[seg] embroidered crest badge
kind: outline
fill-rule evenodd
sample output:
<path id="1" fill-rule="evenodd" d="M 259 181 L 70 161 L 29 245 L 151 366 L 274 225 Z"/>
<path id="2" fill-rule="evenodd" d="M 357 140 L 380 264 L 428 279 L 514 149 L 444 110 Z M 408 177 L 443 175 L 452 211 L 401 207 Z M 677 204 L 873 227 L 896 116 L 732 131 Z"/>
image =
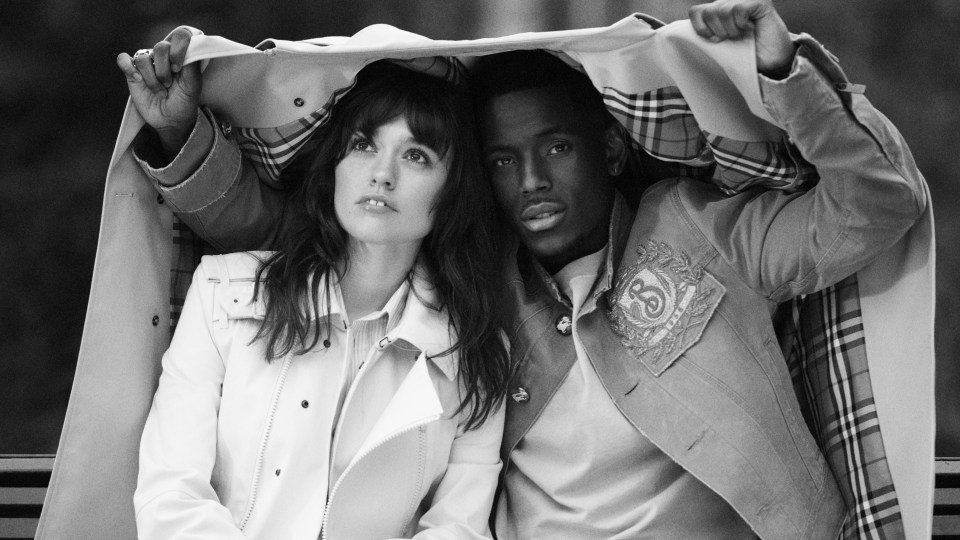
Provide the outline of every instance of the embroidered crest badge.
<path id="1" fill-rule="evenodd" d="M 699 265 L 691 265 L 688 256 L 679 249 L 677 253 L 664 242 L 649 241 L 637 248 L 638 258 L 636 262 L 622 271 L 618 278 L 608 312 L 612 329 L 620 336 L 622 344 L 655 374 L 659 375 L 691 345 L 698 340 L 725 292 L 725 288 Z"/>

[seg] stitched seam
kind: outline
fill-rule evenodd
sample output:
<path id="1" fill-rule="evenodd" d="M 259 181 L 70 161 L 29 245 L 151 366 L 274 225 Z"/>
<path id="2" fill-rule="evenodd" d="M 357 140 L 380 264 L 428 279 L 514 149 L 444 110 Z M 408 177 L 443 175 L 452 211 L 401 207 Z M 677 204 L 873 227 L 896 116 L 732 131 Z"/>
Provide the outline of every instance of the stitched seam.
<path id="1" fill-rule="evenodd" d="M 724 320 L 737 337 L 737 338 L 750 354 L 751 357 L 760 368 L 769 384 L 785 422 L 787 430 L 791 437 L 791 439 L 798 452 L 798 457 L 803 464 L 810 478 L 812 483 L 817 489 L 821 489 L 822 485 L 817 485 L 817 480 L 811 469 L 811 465 L 807 463 L 800 451 L 801 447 L 785 413 L 784 408 L 785 399 L 790 396 L 781 396 L 781 392 L 779 392 L 770 373 L 755 351 L 749 346 L 748 342 L 731 320 L 719 308 L 717 312 Z M 762 428 L 762 424 L 757 422 L 758 427 L 761 427 L 760 431 L 769 439 L 767 431 Z M 783 464 L 785 469 L 790 469 L 777 452 L 778 460 Z M 803 422 L 802 416 L 796 415 L 792 415 L 798 417 L 793 419 Z M 743 410 L 746 412 L 755 420 L 749 411 Z"/>

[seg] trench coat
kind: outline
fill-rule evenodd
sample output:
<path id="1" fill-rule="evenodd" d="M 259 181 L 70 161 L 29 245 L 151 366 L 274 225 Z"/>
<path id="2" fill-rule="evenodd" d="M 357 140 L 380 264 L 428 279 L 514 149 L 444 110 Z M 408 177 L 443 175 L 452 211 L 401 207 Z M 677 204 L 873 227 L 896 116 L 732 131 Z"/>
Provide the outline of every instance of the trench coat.
<path id="1" fill-rule="evenodd" d="M 373 25 L 348 38 L 327 38 L 303 41 L 266 40 L 255 48 L 215 36 L 195 36 L 186 62 L 202 62 L 205 69 L 202 101 L 255 142 L 264 132 L 280 133 L 312 111 L 320 117 L 365 63 L 384 58 L 405 60 L 440 55 L 463 57 L 520 49 L 548 49 L 585 72 L 604 95 L 609 109 L 631 132 L 640 146 L 651 152 L 637 119 L 611 103 L 678 92 L 689 116 L 711 148 L 673 155 L 662 151 L 658 157 L 690 166 L 716 165 L 720 186 L 732 192 L 752 186 L 757 177 L 725 159 L 723 140 L 770 147 L 782 141 L 782 133 L 762 106 L 752 40 L 712 44 L 696 36 L 687 20 L 661 26 L 655 19 L 637 15 L 603 28 L 520 34 L 506 37 L 459 41 L 433 40 L 384 25 Z M 189 233 L 162 202 L 131 154 L 131 143 L 144 122 L 128 102 L 106 178 L 102 221 L 87 314 L 73 389 L 36 538 L 131 538 L 136 535 L 132 498 L 137 476 L 137 447 L 159 374 L 159 361 L 170 340 L 178 311 L 171 306 L 186 261 L 199 259 Z M 885 456 L 907 538 L 929 538 L 932 523 L 934 416 L 933 303 L 934 299 L 933 211 L 929 209 L 904 238 L 856 275 L 875 414 L 882 438 L 877 445 Z M 262 159 L 263 178 L 275 177 L 285 158 Z M 785 173 L 781 188 L 799 188 L 800 182 Z M 253 143 L 251 155 L 267 150 Z"/>

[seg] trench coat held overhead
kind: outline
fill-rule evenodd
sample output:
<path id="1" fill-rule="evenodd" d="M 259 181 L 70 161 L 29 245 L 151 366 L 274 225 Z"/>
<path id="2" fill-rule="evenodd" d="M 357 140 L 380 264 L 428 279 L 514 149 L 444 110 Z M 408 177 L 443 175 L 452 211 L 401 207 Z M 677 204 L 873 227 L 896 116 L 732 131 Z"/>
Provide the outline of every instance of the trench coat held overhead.
<path id="1" fill-rule="evenodd" d="M 581 66 L 604 95 L 615 116 L 635 133 L 643 124 L 631 124 L 631 113 L 612 109 L 610 97 L 651 96 L 664 89 L 676 90 L 711 148 L 667 159 L 698 167 L 713 155 L 724 188 L 735 191 L 752 185 L 751 175 L 738 175 L 738 164 L 725 161 L 722 141 L 779 142 L 782 134 L 762 106 L 752 41 L 711 43 L 697 37 L 686 20 L 656 28 L 647 17 L 632 16 L 606 28 L 537 33 L 466 41 L 437 41 L 378 24 L 349 37 L 294 42 L 269 39 L 255 48 L 212 36 L 196 36 L 186 59 L 205 63 L 203 102 L 229 123 L 221 129 L 234 131 L 268 182 L 283 167 L 283 152 L 273 157 L 269 148 L 256 145 L 262 134 L 283 133 L 307 115 L 322 119 L 338 90 L 348 87 L 355 73 L 370 61 L 384 58 L 409 59 L 440 55 L 470 56 L 519 49 L 549 49 L 574 65 Z M 132 156 L 130 144 L 144 122 L 128 103 L 107 176 L 104 209 L 89 306 L 73 390 L 37 538 L 129 538 L 135 535 L 132 502 L 137 470 L 137 445 L 159 372 L 159 359 L 170 340 L 171 297 L 176 298 L 177 270 L 192 248 L 168 207 L 158 203 L 156 193 Z M 902 240 L 857 275 L 866 346 L 878 422 L 908 539 L 930 537 L 933 476 L 933 243 L 931 210 L 920 221 Z M 308 138 L 312 131 L 302 130 L 287 143 Z"/>

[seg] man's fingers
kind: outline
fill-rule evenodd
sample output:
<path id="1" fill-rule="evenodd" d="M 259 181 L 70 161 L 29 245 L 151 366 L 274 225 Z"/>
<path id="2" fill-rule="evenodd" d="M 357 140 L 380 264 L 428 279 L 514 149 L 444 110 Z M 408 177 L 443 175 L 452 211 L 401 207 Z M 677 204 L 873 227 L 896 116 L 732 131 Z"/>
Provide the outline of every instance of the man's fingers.
<path id="1" fill-rule="evenodd" d="M 193 34 L 189 28 L 181 26 L 177 28 L 167 36 L 166 41 L 170 44 L 169 59 L 172 72 L 178 73 L 184 64 L 187 50 Z"/>
<path id="2" fill-rule="evenodd" d="M 704 22 L 704 15 L 705 5 L 695 5 L 690 8 L 689 13 L 689 18 L 696 33 L 702 37 L 708 39 L 716 39 L 712 29 Z"/>
<path id="3" fill-rule="evenodd" d="M 721 15 L 715 7 L 711 5 L 703 11 L 703 21 L 711 34 L 709 38 L 713 41 L 721 41 L 730 37 L 728 34 Z"/>
<path id="4" fill-rule="evenodd" d="M 152 56 L 152 63 L 157 79 L 165 88 L 169 88 L 173 82 L 173 75 L 169 59 L 170 43 L 166 41 L 161 41 L 154 46 Z"/>
<path id="5" fill-rule="evenodd" d="M 739 5 L 741 6 L 735 6 L 732 13 L 733 21 L 737 28 L 745 33 L 752 33 L 754 29 L 755 25 L 752 18 L 754 15 L 753 10 L 745 6 Z"/>
<path id="6" fill-rule="evenodd" d="M 124 74 L 129 86 L 142 84 L 143 78 L 134 65 L 131 56 L 124 51 L 117 56 L 116 61 L 117 65 Z"/>
<path id="7" fill-rule="evenodd" d="M 165 87 L 159 82 L 156 76 L 152 60 L 152 55 L 146 54 L 133 56 L 133 62 L 143 79 L 144 83 L 150 91 L 157 93 L 161 91 L 165 91 Z"/>
<path id="8" fill-rule="evenodd" d="M 712 3 L 693 6 L 690 10 L 690 19 L 698 34 L 713 41 L 720 41 L 728 39 L 740 39 L 754 32 L 756 19 L 766 14 L 764 3 L 750 0 L 718 0 Z"/>
<path id="9" fill-rule="evenodd" d="M 198 100 L 202 89 L 202 80 L 199 62 L 194 62 L 183 67 L 180 74 L 178 81 L 184 93 L 191 98 Z"/>

